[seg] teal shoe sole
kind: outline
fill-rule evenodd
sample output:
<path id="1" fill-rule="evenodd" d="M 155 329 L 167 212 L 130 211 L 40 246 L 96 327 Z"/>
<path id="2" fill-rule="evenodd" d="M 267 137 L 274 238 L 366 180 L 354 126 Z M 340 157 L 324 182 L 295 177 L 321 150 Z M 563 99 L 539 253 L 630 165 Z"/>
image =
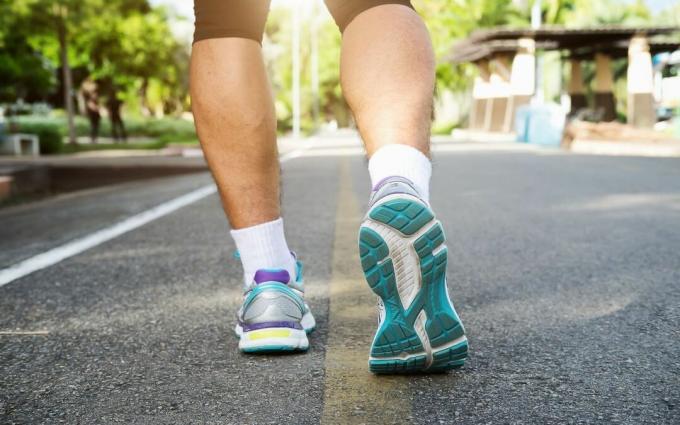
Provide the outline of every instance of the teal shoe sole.
<path id="1" fill-rule="evenodd" d="M 308 348 L 304 348 L 304 349 L 287 346 L 272 345 L 263 346 L 250 348 L 246 348 L 242 349 L 242 352 L 251 354 L 258 353 L 264 354 L 269 353 L 277 353 L 294 352 L 298 351 L 300 352 L 304 352 L 308 351 Z"/>
<path id="2" fill-rule="evenodd" d="M 430 209 L 421 203 L 406 197 L 398 197 L 376 206 L 369 213 L 370 220 L 366 220 L 360 228 L 359 243 L 362 268 L 369 286 L 383 301 L 385 308 L 385 318 L 377 331 L 371 349 L 368 369 L 375 373 L 441 372 L 462 366 L 467 355 L 468 345 L 463 326 L 449 298 L 446 285 L 447 248 L 443 246 L 445 239 L 443 229 Z M 416 256 L 411 263 L 419 265 L 413 274 L 403 274 L 412 278 L 420 274 L 420 287 L 407 308 L 403 306 L 398 290 L 394 264 L 394 256 L 387 241 L 376 230 L 379 225 L 385 225 L 391 234 L 403 240 L 400 256 Z M 426 318 L 417 323 L 423 312 Z"/>

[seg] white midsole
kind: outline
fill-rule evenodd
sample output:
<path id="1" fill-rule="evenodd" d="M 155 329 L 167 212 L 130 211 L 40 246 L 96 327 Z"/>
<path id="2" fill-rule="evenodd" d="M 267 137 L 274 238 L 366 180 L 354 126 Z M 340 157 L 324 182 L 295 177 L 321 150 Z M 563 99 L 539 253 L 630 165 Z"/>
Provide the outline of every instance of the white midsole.
<path id="1" fill-rule="evenodd" d="M 240 336 L 239 349 L 273 347 L 286 347 L 302 349 L 308 349 L 309 343 L 306 332 L 302 330 L 287 328 L 272 328 L 270 329 L 265 329 L 249 331 L 244 333 Z M 282 332 L 288 334 L 287 336 L 278 336 L 251 338 L 261 332 Z"/>
<path id="2" fill-rule="evenodd" d="M 301 325 L 304 331 L 308 332 L 312 330 L 316 325 L 315 319 L 312 314 L 308 306 L 307 307 L 307 313 L 304 314 L 300 322 Z M 236 323 L 234 330 L 236 335 L 240 337 L 243 333 L 243 329 L 239 323 Z"/>

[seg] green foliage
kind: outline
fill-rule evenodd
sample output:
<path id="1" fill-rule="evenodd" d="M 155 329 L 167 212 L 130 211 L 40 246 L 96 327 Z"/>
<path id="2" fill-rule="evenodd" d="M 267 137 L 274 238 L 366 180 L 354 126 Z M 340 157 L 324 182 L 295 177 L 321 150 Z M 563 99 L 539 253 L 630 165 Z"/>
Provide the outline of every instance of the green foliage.
<path id="1" fill-rule="evenodd" d="M 435 123 L 430 131 L 434 135 L 450 135 L 454 129 L 458 128 L 458 123 L 452 122 L 443 122 L 439 123 Z"/>
<path id="2" fill-rule="evenodd" d="M 655 19 L 659 25 L 671 25 L 680 26 L 680 3 L 672 4 L 669 3 L 668 7 L 664 10 L 661 11 Z"/>
<path id="3" fill-rule="evenodd" d="M 160 137 L 167 136 L 174 137 L 178 139 L 196 138 L 194 125 L 191 121 L 175 118 L 166 117 L 160 119 L 138 118 L 127 120 L 126 124 L 129 134 L 134 135 L 152 137 Z"/>
<path id="4" fill-rule="evenodd" d="M 452 66 L 447 59 L 456 40 L 466 37 L 473 31 L 482 27 L 527 23 L 513 4 L 513 0 L 414 0 L 414 6 L 423 17 L 432 35 L 437 61 L 437 82 L 439 89 L 462 90 L 467 88 L 475 74 L 474 66 L 466 64 Z M 292 27 L 291 11 L 286 8 L 274 8 L 269 14 L 264 49 L 274 89 L 279 131 L 285 131 L 291 128 L 292 114 L 292 88 L 291 37 Z M 319 64 L 319 96 L 321 121 L 336 120 L 341 127 L 351 124 L 351 114 L 341 92 L 339 70 L 341 36 L 334 22 L 328 18 L 318 22 Z M 311 50 L 312 14 L 307 11 L 307 15 L 303 14 L 301 66 L 302 70 L 302 127 L 306 132 L 314 129 L 311 81 Z"/>
<path id="5" fill-rule="evenodd" d="M 31 101 L 42 100 L 53 90 L 56 84 L 53 65 L 33 49 L 28 40 L 28 35 L 32 29 L 26 25 L 26 18 L 30 13 L 29 5 L 25 2 L 10 0 L 0 0 L 0 102 L 11 102 L 20 97 Z"/>
<path id="6" fill-rule="evenodd" d="M 168 11 L 152 5 L 146 0 L 0 0 L 0 102 L 12 102 L 21 97 L 29 101 L 49 100 L 59 106 L 62 96 L 57 92 L 60 60 L 59 28 L 64 30 L 76 87 L 87 77 L 99 81 L 102 88 L 116 87 L 125 103 L 126 114 L 132 116 L 174 114 L 188 109 L 188 47 L 172 36 Z M 438 65 L 436 71 L 438 92 L 468 90 L 475 75 L 475 67 L 468 64 L 451 65 L 448 59 L 457 42 L 479 29 L 496 26 L 528 26 L 532 0 L 413 0 L 414 6 L 423 17 L 431 33 Z M 319 49 L 319 99 L 321 121 L 337 120 L 341 126 L 351 124 L 351 115 L 341 92 L 339 74 L 339 63 L 341 36 L 334 23 L 327 15 L 314 21 L 305 1 L 302 35 L 302 124 L 304 132 L 314 130 L 311 49 L 313 24 L 317 26 Z M 543 19 L 546 24 L 581 26 L 608 24 L 680 23 L 680 5 L 674 5 L 654 19 L 642 0 L 543 0 Z M 280 131 L 290 129 L 292 118 L 291 9 L 274 7 L 269 16 L 264 46 L 264 51 L 273 85 Z M 127 117 L 126 124 L 131 136 L 146 136 L 165 141 L 196 141 L 193 123 L 180 120 L 157 120 Z M 90 133 L 86 118 L 76 117 L 76 133 L 81 136 Z M 64 117 L 54 117 L 48 119 L 63 132 Z M 102 119 L 102 136 L 109 135 L 109 120 Z M 443 122 L 440 127 L 445 131 L 452 124 Z"/>
<path id="7" fill-rule="evenodd" d="M 59 125 L 53 122 L 44 121 L 21 120 L 17 122 L 17 132 L 37 135 L 39 137 L 40 149 L 41 154 L 52 154 L 61 152 L 63 145 L 63 136 Z"/>
<path id="8" fill-rule="evenodd" d="M 128 117 L 125 121 L 126 130 L 130 137 L 145 137 L 163 139 L 168 142 L 179 141 L 188 141 L 196 139 L 194 124 L 190 121 L 178 118 L 167 117 L 158 119 L 141 117 Z M 62 116 L 20 116 L 12 119 L 22 132 L 37 134 L 42 128 L 55 128 L 62 134 L 66 134 L 66 118 Z M 89 122 L 83 117 L 78 116 L 75 121 L 77 136 L 88 136 L 90 132 Z M 111 137 L 109 120 L 103 118 L 100 124 L 100 137 Z"/>
<path id="9" fill-rule="evenodd" d="M 569 27 L 594 26 L 605 24 L 621 24 L 640 25 L 649 24 L 652 18 L 649 9 L 643 0 L 636 0 L 628 3 L 624 3 L 619 0 L 600 0 L 596 1 L 586 0 L 571 0 L 573 4 L 570 11 L 565 14 L 564 24 Z"/>
<path id="10" fill-rule="evenodd" d="M 18 0 L 0 0 L 0 101 L 12 102 L 19 98 L 42 101 L 57 90 L 56 70 L 61 66 L 60 49 L 60 33 L 66 45 L 70 65 L 73 70 L 77 90 L 83 79 L 90 78 L 98 81 L 104 90 L 114 87 L 119 91 L 129 93 L 134 91 L 135 95 L 125 98 L 128 104 L 138 103 L 138 110 L 172 113 L 184 110 L 187 103 L 188 48 L 173 36 L 166 11 L 161 8 L 152 8 L 147 0 Z M 153 99 L 147 93 L 149 86 L 153 89 Z M 62 96 L 53 96 L 59 106 Z"/>
<path id="11" fill-rule="evenodd" d="M 264 49 L 274 89 L 279 131 L 286 131 L 292 128 L 292 57 L 291 53 L 292 39 L 292 22 L 290 9 L 274 8 L 270 13 L 267 25 Z M 318 46 L 320 119 L 324 121 L 337 120 L 341 126 L 348 126 L 351 120 L 351 115 L 341 92 L 339 73 L 341 36 L 334 22 L 330 20 L 317 21 Z M 301 41 L 301 72 L 302 108 L 301 127 L 304 132 L 314 131 L 312 79 L 311 41 L 313 29 L 311 15 L 302 20 Z"/>
<path id="12" fill-rule="evenodd" d="M 461 40 L 470 35 L 473 31 L 487 27 L 506 25 L 524 25 L 527 21 L 526 17 L 516 8 L 512 0 L 415 0 L 414 5 L 423 17 L 431 33 L 437 61 L 437 84 L 439 89 L 462 90 L 468 88 L 475 74 L 474 67 L 467 64 L 460 64 L 452 65 L 446 58 L 451 54 L 457 40 Z"/>
<path id="13" fill-rule="evenodd" d="M 44 126 L 46 127 L 38 128 L 36 134 L 38 135 L 40 143 L 40 150 L 42 154 L 52 154 L 61 152 L 63 145 L 63 137 L 61 133 L 57 127 L 53 126 Z"/>
<path id="14" fill-rule="evenodd" d="M 66 119 L 64 115 L 55 114 L 55 116 L 42 116 L 32 115 L 13 117 L 12 122 L 17 124 L 22 131 L 28 133 L 35 133 L 44 127 L 50 127 L 57 128 L 62 134 L 66 134 Z M 89 135 L 90 131 L 88 122 L 86 118 L 78 116 L 75 120 L 76 134 L 79 136 Z M 107 123 L 102 122 L 101 134 L 104 135 L 108 134 L 108 130 Z"/>
<path id="15" fill-rule="evenodd" d="M 167 142 L 160 140 L 153 141 L 142 143 L 127 143 L 123 144 L 119 143 L 113 144 L 109 143 L 87 144 L 79 145 L 67 144 L 63 146 L 60 152 L 65 154 L 72 153 L 96 151 L 115 150 L 138 150 L 163 149 L 167 144 Z"/>

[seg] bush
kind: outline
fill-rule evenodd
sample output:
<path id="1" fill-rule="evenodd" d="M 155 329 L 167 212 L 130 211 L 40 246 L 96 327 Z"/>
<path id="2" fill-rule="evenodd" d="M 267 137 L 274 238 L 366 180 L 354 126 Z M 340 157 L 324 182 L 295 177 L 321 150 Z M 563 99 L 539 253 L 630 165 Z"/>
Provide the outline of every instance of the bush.
<path id="1" fill-rule="evenodd" d="M 194 125 L 191 121 L 179 118 L 167 117 L 158 119 L 134 116 L 124 116 L 124 123 L 129 137 L 148 137 L 156 139 L 163 143 L 190 143 L 197 140 Z M 11 121 L 17 125 L 21 132 L 36 134 L 44 132 L 46 140 L 55 140 L 55 129 L 64 137 L 68 132 L 66 118 L 61 111 L 55 111 L 50 116 L 28 115 L 11 117 Z M 90 136 L 90 126 L 87 118 L 77 115 L 74 121 L 77 136 Z M 104 137 L 111 137 L 109 118 L 102 117 L 100 124 L 99 136 Z M 46 145 L 45 149 L 52 149 Z"/>
<path id="2" fill-rule="evenodd" d="M 451 135 L 454 129 L 458 128 L 459 124 L 455 122 L 446 121 L 444 122 L 437 122 L 433 124 L 431 131 L 433 135 Z"/>
<path id="3" fill-rule="evenodd" d="M 40 150 L 41 154 L 54 154 L 58 153 L 62 150 L 63 146 L 63 138 L 59 130 L 56 126 L 45 126 L 37 130 L 40 142 Z"/>
<path id="4" fill-rule="evenodd" d="M 152 137 L 170 136 L 179 139 L 195 138 L 196 136 L 194 125 L 192 122 L 185 120 L 173 118 L 162 118 L 160 119 L 147 119 L 137 131 L 140 134 Z"/>
<path id="5" fill-rule="evenodd" d="M 40 149 L 41 154 L 50 154 L 59 153 L 63 147 L 63 137 L 57 124 L 45 122 L 38 123 L 18 122 L 18 132 L 37 135 L 39 137 Z"/>

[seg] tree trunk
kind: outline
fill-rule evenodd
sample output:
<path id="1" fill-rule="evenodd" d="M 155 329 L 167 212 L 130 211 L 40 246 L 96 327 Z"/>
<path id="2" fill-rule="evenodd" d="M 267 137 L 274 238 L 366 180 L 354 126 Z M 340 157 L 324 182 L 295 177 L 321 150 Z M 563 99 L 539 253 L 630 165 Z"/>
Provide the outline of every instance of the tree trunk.
<path id="1" fill-rule="evenodd" d="M 139 95 L 142 112 L 143 116 L 150 117 L 153 115 L 151 109 L 148 104 L 147 98 L 148 84 L 148 79 L 143 77 L 142 83 L 139 90 Z"/>
<path id="2" fill-rule="evenodd" d="M 68 59 L 67 31 L 64 21 L 65 17 L 63 13 L 58 18 L 58 37 L 60 49 L 60 54 L 62 69 L 65 107 L 67 111 L 68 131 L 68 135 L 69 143 L 74 144 L 76 143 L 76 135 L 74 121 L 74 106 L 72 93 L 73 91 L 73 85 L 72 74 Z"/>

